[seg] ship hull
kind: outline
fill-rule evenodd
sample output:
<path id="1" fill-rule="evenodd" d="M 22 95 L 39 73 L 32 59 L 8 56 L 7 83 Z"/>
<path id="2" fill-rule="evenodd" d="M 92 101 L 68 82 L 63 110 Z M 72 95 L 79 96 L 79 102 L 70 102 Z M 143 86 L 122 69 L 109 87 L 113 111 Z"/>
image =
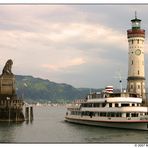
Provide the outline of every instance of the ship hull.
<path id="1" fill-rule="evenodd" d="M 110 121 L 96 120 L 89 120 L 78 118 L 80 119 L 75 118 L 65 117 L 65 121 L 73 123 L 88 125 L 97 126 L 105 127 L 118 128 L 129 129 L 144 130 L 148 130 L 148 121 L 135 121 L 123 122 L 121 121 L 122 122 L 117 121 L 119 122 L 114 121 Z"/>

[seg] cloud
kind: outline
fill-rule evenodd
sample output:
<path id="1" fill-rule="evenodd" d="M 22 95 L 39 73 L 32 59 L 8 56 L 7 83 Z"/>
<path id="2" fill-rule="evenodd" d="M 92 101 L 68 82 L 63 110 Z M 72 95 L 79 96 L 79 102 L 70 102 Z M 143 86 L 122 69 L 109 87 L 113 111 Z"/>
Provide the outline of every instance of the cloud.
<path id="1" fill-rule="evenodd" d="M 87 62 L 82 58 L 77 58 L 73 59 L 69 60 L 70 61 L 65 60 L 60 63 L 56 64 L 45 64 L 41 65 L 42 67 L 47 68 L 50 70 L 53 70 L 58 71 L 59 70 L 68 68 L 74 66 L 78 66 L 83 64 Z"/>
<path id="2" fill-rule="evenodd" d="M 101 86 L 105 82 L 107 78 L 112 82 L 113 73 L 118 65 L 120 65 L 125 69 L 123 73 L 126 73 L 127 67 L 128 45 L 126 33 L 126 30 L 131 27 L 130 20 L 134 15 L 135 6 L 101 5 L 17 5 L 2 5 L 0 8 L 0 32 L 1 36 L 0 40 L 1 60 L 1 65 L 11 58 L 13 59 L 14 63 L 13 67 L 16 74 L 25 74 L 39 77 L 52 79 L 52 81 L 65 82 L 77 86 L 97 86 L 96 81 L 100 82 Z M 143 19 L 147 11 L 147 6 L 136 7 L 136 9 L 140 10 L 139 12 L 142 17 L 145 29 L 148 30 L 147 25 L 148 21 Z M 148 41 L 146 39 L 145 44 L 145 52 L 147 56 Z M 108 73 L 108 77 L 104 76 Z"/>

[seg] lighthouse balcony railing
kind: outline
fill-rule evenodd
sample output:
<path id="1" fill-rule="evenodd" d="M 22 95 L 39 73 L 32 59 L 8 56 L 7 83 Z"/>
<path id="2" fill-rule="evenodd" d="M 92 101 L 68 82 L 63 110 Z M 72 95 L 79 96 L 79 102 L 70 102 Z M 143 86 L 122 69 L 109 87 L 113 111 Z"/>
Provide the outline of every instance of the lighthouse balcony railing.
<path id="1" fill-rule="evenodd" d="M 145 30 L 143 29 L 130 29 L 126 31 L 128 32 L 126 33 L 131 34 L 145 34 Z"/>

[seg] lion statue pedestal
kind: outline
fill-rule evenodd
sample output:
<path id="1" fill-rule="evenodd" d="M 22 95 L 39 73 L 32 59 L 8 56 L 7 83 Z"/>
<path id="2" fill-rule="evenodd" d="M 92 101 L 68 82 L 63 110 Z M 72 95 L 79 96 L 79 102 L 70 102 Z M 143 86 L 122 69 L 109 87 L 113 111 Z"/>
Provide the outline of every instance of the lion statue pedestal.
<path id="1" fill-rule="evenodd" d="M 11 71 L 12 65 L 13 63 L 11 59 L 7 61 L 4 67 L 1 75 L 0 76 L 0 121 L 24 121 L 23 107 L 24 103 L 23 100 L 19 99 L 16 94 L 15 80 L 15 76 L 14 75 Z"/>
<path id="2" fill-rule="evenodd" d="M 13 74 L 12 76 L 6 75 L 1 75 L 0 78 L 0 95 L 7 95 L 12 96 L 16 95 L 15 81 L 15 77 Z"/>

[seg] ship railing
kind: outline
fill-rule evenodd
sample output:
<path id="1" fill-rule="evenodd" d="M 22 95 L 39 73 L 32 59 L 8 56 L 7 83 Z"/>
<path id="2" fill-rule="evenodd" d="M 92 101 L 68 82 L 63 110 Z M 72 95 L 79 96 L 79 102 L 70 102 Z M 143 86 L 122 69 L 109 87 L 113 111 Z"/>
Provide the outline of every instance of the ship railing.
<path id="1" fill-rule="evenodd" d="M 72 104 L 80 104 L 86 102 L 86 99 L 77 99 L 73 101 Z"/>
<path id="2" fill-rule="evenodd" d="M 79 109 L 80 108 L 80 104 L 70 104 L 72 105 L 68 105 L 67 108 L 68 109 Z"/>

